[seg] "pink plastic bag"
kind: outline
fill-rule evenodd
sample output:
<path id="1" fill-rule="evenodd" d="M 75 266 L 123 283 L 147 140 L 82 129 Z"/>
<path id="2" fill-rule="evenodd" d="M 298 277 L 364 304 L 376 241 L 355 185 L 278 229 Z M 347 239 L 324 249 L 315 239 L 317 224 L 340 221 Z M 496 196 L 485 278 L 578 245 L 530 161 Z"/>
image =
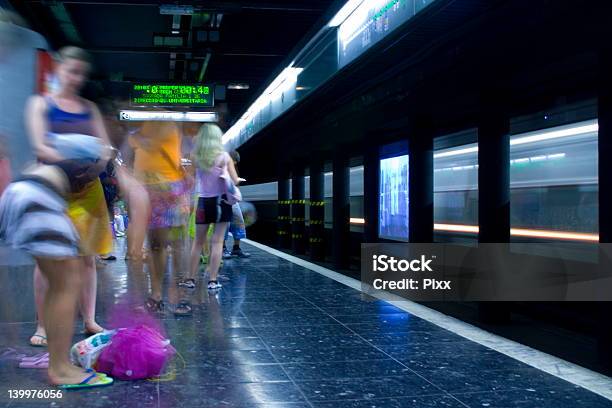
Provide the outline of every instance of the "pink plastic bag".
<path id="1" fill-rule="evenodd" d="M 101 353 L 96 363 L 96 370 L 100 371 L 120 380 L 136 380 L 156 377 L 161 375 L 167 363 L 175 354 L 176 350 L 170 345 L 170 341 L 166 339 L 157 331 L 146 325 L 140 325 L 131 328 L 119 329 L 112 339 L 111 343 Z"/>

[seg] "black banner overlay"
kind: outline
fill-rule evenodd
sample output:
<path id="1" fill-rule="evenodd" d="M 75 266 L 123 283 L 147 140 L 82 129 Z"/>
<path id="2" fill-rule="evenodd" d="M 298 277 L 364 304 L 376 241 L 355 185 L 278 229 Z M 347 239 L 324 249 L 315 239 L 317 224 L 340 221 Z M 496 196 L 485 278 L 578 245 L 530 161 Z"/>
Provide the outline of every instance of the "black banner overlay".
<path id="1" fill-rule="evenodd" d="M 612 244 L 532 243 L 484 243 L 469 245 L 434 243 L 434 244 L 409 243 L 393 244 L 378 243 L 361 245 L 361 279 L 363 292 L 385 298 L 390 294 L 417 301 L 612 301 Z"/>

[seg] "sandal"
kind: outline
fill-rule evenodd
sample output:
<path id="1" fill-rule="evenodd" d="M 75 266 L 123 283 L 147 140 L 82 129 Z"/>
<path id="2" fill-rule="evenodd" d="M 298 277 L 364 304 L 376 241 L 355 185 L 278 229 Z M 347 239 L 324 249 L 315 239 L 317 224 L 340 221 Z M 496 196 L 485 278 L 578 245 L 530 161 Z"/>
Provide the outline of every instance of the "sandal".
<path id="1" fill-rule="evenodd" d="M 180 316 L 187 316 L 192 314 L 192 308 L 189 302 L 187 301 L 181 301 L 176 307 L 174 313 L 175 315 Z"/>
<path id="2" fill-rule="evenodd" d="M 30 345 L 34 347 L 46 347 L 47 345 L 47 337 L 39 334 L 34 334 L 30 339 Z M 35 343 L 31 340 L 34 338 L 38 338 L 42 339 L 40 343 Z"/>
<path id="3" fill-rule="evenodd" d="M 158 301 L 150 297 L 146 300 L 145 305 L 146 309 L 150 312 L 159 312 L 163 311 L 164 305 L 162 300 L 161 299 Z"/>
<path id="4" fill-rule="evenodd" d="M 195 289 L 196 287 L 196 283 L 195 279 L 190 278 L 179 282 L 178 285 L 189 289 Z"/>
<path id="5" fill-rule="evenodd" d="M 97 372 L 93 372 L 81 382 L 77 384 L 66 384 L 58 385 L 58 388 L 66 390 L 70 390 L 90 388 L 108 386 L 113 384 L 114 380 L 110 377 L 104 376 L 99 376 Z M 89 382 L 94 379 L 98 381 L 92 382 Z"/>

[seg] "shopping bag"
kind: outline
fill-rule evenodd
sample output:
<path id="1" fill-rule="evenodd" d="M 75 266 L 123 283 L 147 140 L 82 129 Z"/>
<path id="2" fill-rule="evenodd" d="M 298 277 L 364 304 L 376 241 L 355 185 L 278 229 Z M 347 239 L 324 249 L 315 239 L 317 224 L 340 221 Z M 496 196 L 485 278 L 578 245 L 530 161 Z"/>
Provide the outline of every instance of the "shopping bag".
<path id="1" fill-rule="evenodd" d="M 89 369 L 93 367 L 104 348 L 106 348 L 111 342 L 112 338 L 116 332 L 116 330 L 106 331 L 96 334 L 76 343 L 72 346 L 70 354 L 72 362 L 84 368 Z"/>

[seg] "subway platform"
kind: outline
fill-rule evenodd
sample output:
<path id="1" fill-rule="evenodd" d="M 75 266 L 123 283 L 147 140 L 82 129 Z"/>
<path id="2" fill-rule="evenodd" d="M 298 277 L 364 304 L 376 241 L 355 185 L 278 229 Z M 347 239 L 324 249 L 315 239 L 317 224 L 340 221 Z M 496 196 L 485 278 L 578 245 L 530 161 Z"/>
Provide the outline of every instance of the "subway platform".
<path id="1" fill-rule="evenodd" d="M 93 407 L 318 407 L 322 408 L 367 407 L 480 407 L 595 408 L 612 407 L 610 379 L 531 349 L 512 343 L 410 302 L 387 302 L 359 293 L 357 281 L 255 243 L 243 245 L 252 258 L 227 260 L 221 270 L 229 279 L 218 294 L 212 295 L 201 285 L 190 295 L 194 310 L 192 317 L 175 317 L 171 307 L 181 295 L 171 276 L 166 279 L 164 298 L 169 309 L 159 315 L 173 344 L 180 354 L 180 361 L 174 363 L 172 373 L 160 381 L 117 382 L 108 388 L 66 392 L 61 400 L 8 399 L 8 389 L 48 389 L 45 370 L 17 368 L 17 357 L 41 352 L 27 344 L 35 329 L 32 284 L 32 264 L 6 251 L 0 263 L 0 308 L 0 405 L 10 407 L 32 406 Z M 126 299 L 140 303 L 149 286 L 146 269 L 129 267 L 117 251 L 118 260 L 99 266 L 98 303 L 98 322 L 104 325 L 114 304 Z M 84 338 L 78 321 L 75 341 Z"/>

